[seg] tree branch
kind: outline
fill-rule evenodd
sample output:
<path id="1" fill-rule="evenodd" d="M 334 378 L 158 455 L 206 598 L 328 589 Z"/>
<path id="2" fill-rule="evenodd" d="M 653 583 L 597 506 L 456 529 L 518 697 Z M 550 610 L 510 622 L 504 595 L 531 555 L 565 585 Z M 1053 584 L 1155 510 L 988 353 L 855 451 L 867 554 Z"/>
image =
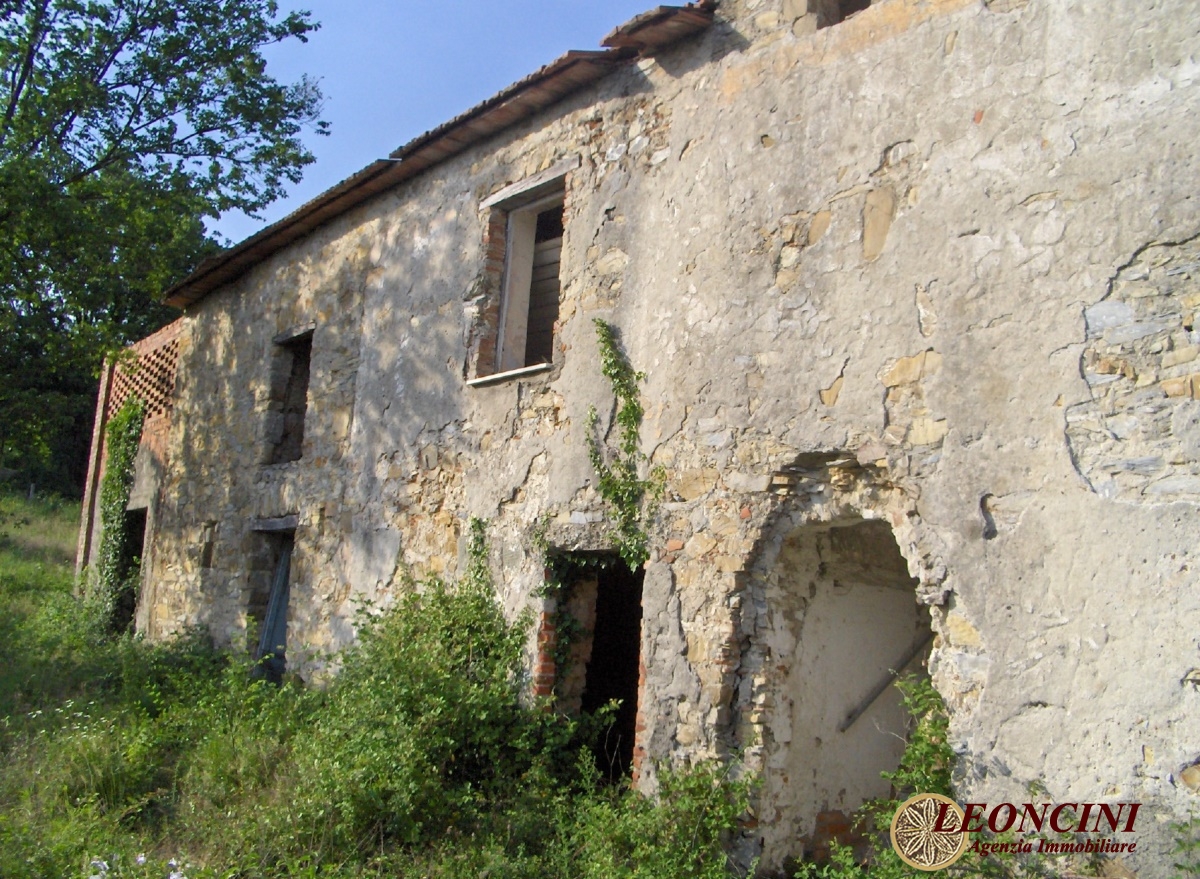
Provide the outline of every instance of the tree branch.
<path id="1" fill-rule="evenodd" d="M 13 85 L 0 129 L 0 148 L 4 145 L 10 127 L 20 105 L 20 100 L 33 69 L 37 54 L 49 29 L 41 27 L 46 16 L 51 0 L 42 0 L 41 4 L 34 15 L 29 28 L 29 41 L 19 72 Z"/>

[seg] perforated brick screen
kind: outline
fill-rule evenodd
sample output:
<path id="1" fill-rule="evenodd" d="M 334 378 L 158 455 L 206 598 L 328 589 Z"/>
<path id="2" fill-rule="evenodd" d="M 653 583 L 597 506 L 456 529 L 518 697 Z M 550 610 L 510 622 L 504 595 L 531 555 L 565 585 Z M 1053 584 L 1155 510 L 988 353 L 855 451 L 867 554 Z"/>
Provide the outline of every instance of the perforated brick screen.
<path id="1" fill-rule="evenodd" d="M 138 395 L 146 404 L 146 419 L 169 413 L 172 407 L 176 370 L 179 353 L 179 341 L 176 334 L 147 350 L 140 346 L 155 339 L 151 337 L 135 347 L 137 358 L 115 368 L 109 406 L 110 412 L 115 412 L 130 395 Z"/>

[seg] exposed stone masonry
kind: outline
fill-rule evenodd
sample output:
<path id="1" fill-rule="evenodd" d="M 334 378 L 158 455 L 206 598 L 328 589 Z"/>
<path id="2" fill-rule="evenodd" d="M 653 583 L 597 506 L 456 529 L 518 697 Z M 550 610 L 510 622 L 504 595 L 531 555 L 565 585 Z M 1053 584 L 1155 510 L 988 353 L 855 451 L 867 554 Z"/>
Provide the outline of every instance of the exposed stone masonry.
<path id="1" fill-rule="evenodd" d="M 1114 278 L 1107 297 L 1085 310 L 1088 342 L 1080 365 L 1093 399 L 1071 407 L 1067 412 L 1068 433 L 1080 470 L 1094 490 L 1106 497 L 1137 501 L 1200 497 L 1200 307 L 1200 238 L 1176 244 L 1155 244 L 1142 250 Z"/>

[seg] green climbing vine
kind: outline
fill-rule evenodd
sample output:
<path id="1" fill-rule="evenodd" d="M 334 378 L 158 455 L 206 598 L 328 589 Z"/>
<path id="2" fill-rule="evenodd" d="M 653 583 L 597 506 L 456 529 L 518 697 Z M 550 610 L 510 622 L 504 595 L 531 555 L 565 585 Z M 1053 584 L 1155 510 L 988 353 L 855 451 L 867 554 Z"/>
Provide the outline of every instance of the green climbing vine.
<path id="1" fill-rule="evenodd" d="M 467 549 L 467 563 L 465 575 L 461 582 L 471 590 L 482 594 L 493 595 L 494 585 L 489 565 L 489 552 L 486 534 L 486 520 L 472 516 L 469 522 Z"/>
<path id="2" fill-rule="evenodd" d="M 101 537 L 95 578 L 91 596 L 104 620 L 111 626 L 114 621 L 114 614 L 123 595 L 136 588 L 140 570 L 140 561 L 130 564 L 130 535 L 126 527 L 126 511 L 134 478 L 134 464 L 139 445 L 144 418 L 144 405 L 141 399 L 130 396 L 109 420 L 106 430 L 107 457 L 100 492 Z"/>
<path id="3" fill-rule="evenodd" d="M 649 557 L 648 538 L 643 523 L 653 512 L 662 495 L 665 482 L 661 469 L 653 469 L 647 479 L 639 478 L 639 466 L 645 459 L 639 448 L 640 429 L 644 413 L 638 390 L 639 383 L 645 379 L 645 374 L 634 370 L 618 346 L 612 326 L 597 317 L 594 321 L 600 350 L 602 374 L 609 380 L 618 403 L 616 418 L 618 438 L 616 451 L 607 455 L 598 435 L 599 416 L 594 406 L 588 412 L 588 441 L 589 457 L 598 475 L 598 491 L 611 508 L 614 521 L 613 533 L 617 549 L 622 558 L 633 570 L 641 567 Z"/>
<path id="4" fill-rule="evenodd" d="M 644 373 L 635 371 L 619 348 L 613 328 L 602 319 L 594 319 L 600 353 L 601 371 L 610 384 L 618 404 L 615 421 L 618 435 L 615 449 L 608 449 L 602 439 L 596 407 L 589 408 L 587 438 L 589 458 L 597 473 L 597 489 L 609 507 L 612 521 L 611 533 L 618 553 L 623 561 L 636 571 L 649 558 L 648 537 L 643 523 L 652 515 L 665 487 L 665 477 L 659 468 L 653 468 L 646 479 L 639 477 L 639 468 L 647 458 L 640 451 L 640 429 L 644 413 L 637 386 L 645 379 Z M 586 574 L 615 563 L 611 555 L 563 551 L 551 548 L 546 536 L 550 521 L 544 519 L 534 530 L 532 539 L 543 560 L 547 576 L 540 596 L 554 599 L 553 623 L 556 634 L 554 658 L 558 681 L 562 681 L 570 664 L 572 647 L 585 633 L 582 623 L 569 611 L 573 589 Z"/>

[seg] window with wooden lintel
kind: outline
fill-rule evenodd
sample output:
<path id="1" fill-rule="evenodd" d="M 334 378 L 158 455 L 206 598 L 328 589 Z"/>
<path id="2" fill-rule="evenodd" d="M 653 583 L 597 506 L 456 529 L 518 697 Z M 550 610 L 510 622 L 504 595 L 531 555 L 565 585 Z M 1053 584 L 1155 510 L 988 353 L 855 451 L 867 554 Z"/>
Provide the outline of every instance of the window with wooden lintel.
<path id="1" fill-rule="evenodd" d="M 559 192 L 508 213 L 506 266 L 502 298 L 501 330 L 497 356 L 497 371 L 502 372 L 552 362 L 555 324 L 558 318 L 560 285 L 559 276 L 563 236 L 563 194 Z"/>

